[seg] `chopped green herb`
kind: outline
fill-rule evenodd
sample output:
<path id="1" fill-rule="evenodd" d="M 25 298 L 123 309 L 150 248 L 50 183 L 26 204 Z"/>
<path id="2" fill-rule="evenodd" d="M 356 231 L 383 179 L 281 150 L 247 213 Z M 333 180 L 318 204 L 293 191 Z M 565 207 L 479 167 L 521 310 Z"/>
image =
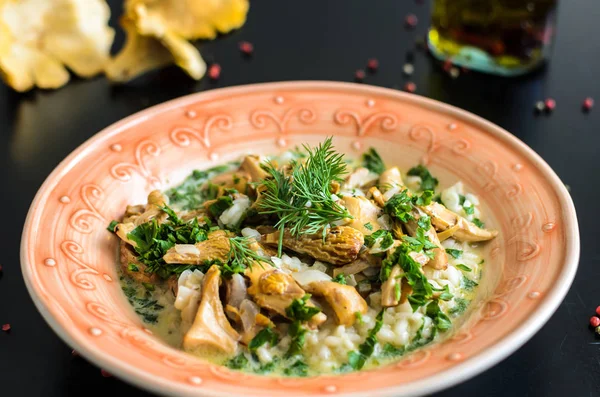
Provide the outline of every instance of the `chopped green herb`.
<path id="1" fill-rule="evenodd" d="M 362 315 L 362 313 L 357 311 L 356 313 L 355 311 L 355 316 L 357 320 L 360 324 L 363 324 L 364 322 Z"/>
<path id="2" fill-rule="evenodd" d="M 307 305 L 307 303 L 311 296 L 310 294 L 306 294 L 303 298 L 299 299 L 294 299 L 290 306 L 286 308 L 286 314 L 289 319 L 293 320 L 297 320 L 303 322 L 308 321 L 315 315 L 322 311 L 316 307 Z"/>
<path id="3" fill-rule="evenodd" d="M 396 301 L 400 301 L 401 297 L 401 282 L 400 284 L 399 282 L 394 285 L 394 297 Z"/>
<path id="4" fill-rule="evenodd" d="M 432 301 L 427 305 L 426 310 L 426 315 L 432 318 L 434 324 L 439 331 L 445 331 L 451 328 L 452 325 L 450 320 L 446 314 L 442 312 L 437 301 Z"/>
<path id="5" fill-rule="evenodd" d="M 463 277 L 461 281 L 461 287 L 467 291 L 472 291 L 477 285 L 478 287 L 478 283 L 464 276 Z"/>
<path id="6" fill-rule="evenodd" d="M 461 258 L 463 251 L 458 249 L 452 249 L 448 248 L 444 250 L 454 258 L 457 259 Z"/>
<path id="7" fill-rule="evenodd" d="M 260 347 L 266 343 L 271 346 L 275 346 L 278 341 L 278 335 L 271 327 L 267 327 L 258 332 L 254 338 L 250 342 L 248 345 L 249 351 L 254 352 Z"/>
<path id="8" fill-rule="evenodd" d="M 121 222 L 115 221 L 117 220 L 112 220 L 109 225 L 108 224 L 107 230 L 114 233 L 116 230 L 116 226 Z"/>
<path id="9" fill-rule="evenodd" d="M 364 242 L 367 247 L 372 247 L 379 240 L 379 247 L 383 252 L 393 245 L 394 241 L 392 234 L 388 230 L 381 229 L 371 234 L 364 237 Z"/>
<path id="10" fill-rule="evenodd" d="M 465 205 L 466 200 L 467 201 L 465 196 L 463 195 L 459 195 L 459 203 L 462 207 L 465 213 L 465 214 L 470 215 L 474 214 L 474 210 L 475 208 L 473 204 L 469 202 L 469 205 Z"/>
<path id="11" fill-rule="evenodd" d="M 408 171 L 407 175 L 412 176 L 417 176 L 421 178 L 421 183 L 420 190 L 430 190 L 434 191 L 439 183 L 438 179 L 432 176 L 428 169 L 424 165 L 419 165 L 412 168 Z"/>
<path id="12" fill-rule="evenodd" d="M 154 291 L 155 290 L 155 286 L 153 284 L 144 282 L 142 284 L 146 290 L 150 291 Z"/>
<path id="13" fill-rule="evenodd" d="M 449 310 L 449 314 L 455 316 L 457 316 L 465 312 L 470 302 L 471 301 L 461 298 L 455 298 L 455 306 Z"/>
<path id="14" fill-rule="evenodd" d="M 383 318 L 384 312 L 382 309 L 376 317 L 375 325 L 369 332 L 367 337 L 364 342 L 360 344 L 357 351 L 352 351 L 348 353 L 348 363 L 353 369 L 358 370 L 362 369 L 369 358 L 373 353 L 377 342 L 377 334 L 381 329 L 383 325 Z"/>
<path id="15" fill-rule="evenodd" d="M 347 282 L 345 274 L 341 273 L 339 274 L 333 278 L 333 281 L 343 285 L 347 285 Z"/>
<path id="16" fill-rule="evenodd" d="M 284 374 L 288 376 L 304 377 L 308 375 L 308 366 L 304 361 L 299 359 L 289 366 L 284 370 Z"/>
<path id="17" fill-rule="evenodd" d="M 286 357 L 293 357 L 301 354 L 304 346 L 305 340 L 305 335 L 307 331 L 299 320 L 294 320 L 290 325 L 288 329 L 288 333 L 291 338 L 290 345 L 286 353 Z"/>
<path id="18" fill-rule="evenodd" d="M 485 224 L 478 218 L 474 218 L 472 221 L 476 226 L 480 228 L 484 228 L 485 226 Z"/>
<path id="19" fill-rule="evenodd" d="M 233 206 L 233 199 L 229 196 L 220 196 L 215 203 L 211 204 L 208 208 L 209 213 L 215 218 L 218 218 L 224 211 Z"/>
<path id="20" fill-rule="evenodd" d="M 447 285 L 445 285 L 443 289 L 441 295 L 440 293 L 439 299 L 445 301 L 449 301 L 453 298 L 453 294 L 449 291 L 449 286 Z"/>
<path id="21" fill-rule="evenodd" d="M 411 198 L 407 195 L 407 191 L 406 189 L 391 197 L 384 205 L 384 211 L 392 217 L 397 219 L 403 222 L 407 222 L 414 218 L 412 214 L 413 207 Z"/>
<path id="22" fill-rule="evenodd" d="M 455 267 L 463 271 L 467 272 L 471 272 L 473 270 L 467 266 L 463 264 L 459 264 L 455 266 Z"/>
<path id="23" fill-rule="evenodd" d="M 392 254 L 388 254 L 387 258 L 383 260 L 379 279 L 383 282 L 388 279 L 394 265 L 399 265 L 404 272 L 403 276 L 412 288 L 412 293 L 408 296 L 408 300 L 414 311 L 423 306 L 432 298 L 433 291 L 431 285 L 421 270 L 421 265 L 414 260 L 409 254 L 411 250 L 408 244 L 402 244 L 396 248 Z"/>
<path id="24" fill-rule="evenodd" d="M 130 263 L 132 262 L 128 263 L 128 270 L 131 272 L 137 272 L 139 271 L 139 267 L 134 263 Z"/>
<path id="25" fill-rule="evenodd" d="M 274 357 L 272 361 L 268 363 L 266 363 L 257 368 L 255 372 L 259 374 L 266 374 L 270 373 L 274 371 L 279 359 L 278 357 Z"/>
<path id="26" fill-rule="evenodd" d="M 167 266 L 163 259 L 166 252 L 176 244 L 193 244 L 207 239 L 207 235 L 206 226 L 199 226 L 197 218 L 193 218 L 190 222 L 184 223 L 170 215 L 167 221 L 159 225 L 156 218 L 151 220 L 136 227 L 132 232 L 128 233 L 127 237 L 135 243 L 135 250 L 138 255 L 137 259 L 147 266 L 145 270 L 148 273 L 157 273 L 161 278 L 165 279 L 174 274 L 179 274 L 186 269 L 195 268 L 193 265 Z"/>
<path id="27" fill-rule="evenodd" d="M 373 227 L 371 223 L 369 222 L 365 224 L 364 225 L 365 229 L 372 231 L 373 229 Z"/>
<path id="28" fill-rule="evenodd" d="M 249 364 L 249 360 L 248 359 L 244 353 L 241 353 L 231 359 L 225 364 L 228 368 L 233 369 L 239 370 L 247 368 Z"/>
<path id="29" fill-rule="evenodd" d="M 399 357 L 405 354 L 406 350 L 404 346 L 397 347 L 389 343 L 386 343 L 382 350 L 382 356 L 385 357 Z"/>
<path id="30" fill-rule="evenodd" d="M 426 206 L 430 204 L 433 198 L 434 194 L 433 190 L 424 190 L 421 195 L 417 196 L 414 196 L 412 199 L 414 204 L 420 206 Z"/>
<path id="31" fill-rule="evenodd" d="M 363 154 L 363 166 L 371 171 L 375 173 L 380 174 L 384 172 L 386 168 L 384 163 L 380 156 L 375 149 L 371 147 Z"/>

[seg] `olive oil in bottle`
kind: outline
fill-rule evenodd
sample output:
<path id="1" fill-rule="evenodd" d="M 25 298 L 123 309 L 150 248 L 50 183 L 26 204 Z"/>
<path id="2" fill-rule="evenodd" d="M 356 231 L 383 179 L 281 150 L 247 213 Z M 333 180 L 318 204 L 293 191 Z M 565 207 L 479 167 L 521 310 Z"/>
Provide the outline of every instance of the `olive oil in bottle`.
<path id="1" fill-rule="evenodd" d="M 428 45 L 433 55 L 442 60 L 450 60 L 455 64 L 475 70 L 508 76 L 524 74 L 542 64 L 548 57 L 555 28 L 556 0 L 433 0 L 431 27 L 428 36 Z"/>

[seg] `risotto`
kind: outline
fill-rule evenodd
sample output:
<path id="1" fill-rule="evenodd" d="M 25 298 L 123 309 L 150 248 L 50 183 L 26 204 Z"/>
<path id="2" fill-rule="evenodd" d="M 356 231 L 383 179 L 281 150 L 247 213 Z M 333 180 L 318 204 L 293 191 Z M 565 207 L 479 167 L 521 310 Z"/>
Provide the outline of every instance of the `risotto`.
<path id="1" fill-rule="evenodd" d="M 485 228 L 477 197 L 465 191 L 462 182 L 441 190 L 437 179 L 421 164 L 402 174 L 397 167 L 386 165 L 374 149 L 369 149 L 360 159 L 350 160 L 335 151 L 330 138 L 316 147 L 305 147 L 269 158 L 250 155 L 236 162 L 193 173 L 179 186 L 165 192 L 151 191 L 147 204 L 127 206 L 121 220 L 111 222 L 108 229 L 120 238 L 119 261 L 122 288 L 131 304 L 150 330 L 168 344 L 232 369 L 283 376 L 303 376 L 354 371 L 384 364 L 440 338 L 466 310 L 474 295 L 485 263 L 480 247 L 498 233 Z"/>

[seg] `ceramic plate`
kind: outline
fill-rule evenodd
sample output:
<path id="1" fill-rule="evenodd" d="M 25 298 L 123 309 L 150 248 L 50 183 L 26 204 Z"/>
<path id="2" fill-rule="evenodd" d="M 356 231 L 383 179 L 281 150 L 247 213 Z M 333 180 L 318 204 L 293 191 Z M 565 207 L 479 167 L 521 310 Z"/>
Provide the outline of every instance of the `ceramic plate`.
<path id="1" fill-rule="evenodd" d="M 562 182 L 541 158 L 508 132 L 474 115 L 439 102 L 398 91 L 353 84 L 327 82 L 294 82 L 254 85 L 223 89 L 183 97 L 135 114 L 95 135 L 65 159 L 46 180 L 32 203 L 23 233 L 21 252 L 22 269 L 29 292 L 42 315 L 61 338 L 88 359 L 125 381 L 161 394 L 192 396 L 298 396 L 302 395 L 407 396 L 427 394 L 466 380 L 500 361 L 525 343 L 551 316 L 567 292 L 576 271 L 579 254 L 579 236 L 574 206 Z M 500 231 L 500 236 L 487 245 L 487 259 L 479 296 L 464 325 L 438 343 L 412 353 L 396 363 L 372 371 L 305 378 L 264 377 L 232 371 L 168 347 L 150 334 L 134 313 L 119 286 L 116 262 L 117 239 L 105 229 L 128 203 L 144 202 L 149 191 L 178 184 L 193 169 L 204 168 L 249 152 L 269 154 L 304 143 L 315 144 L 328 136 L 332 136 L 337 149 L 355 157 L 373 145 L 387 162 L 405 169 L 421 161 L 446 185 L 462 179 L 468 189 L 480 197 L 492 226 Z"/>

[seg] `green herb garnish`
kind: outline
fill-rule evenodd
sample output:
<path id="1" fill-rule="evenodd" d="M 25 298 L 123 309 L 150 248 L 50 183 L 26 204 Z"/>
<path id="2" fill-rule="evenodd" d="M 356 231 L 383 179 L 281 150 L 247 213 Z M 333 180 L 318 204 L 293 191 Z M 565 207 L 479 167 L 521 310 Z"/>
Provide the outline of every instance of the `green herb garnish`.
<path id="1" fill-rule="evenodd" d="M 459 264 L 455 266 L 455 267 L 463 271 L 467 272 L 471 272 L 473 270 L 467 266 L 463 264 Z"/>
<path id="2" fill-rule="evenodd" d="M 229 196 L 220 196 L 215 203 L 211 204 L 208 208 L 209 213 L 215 218 L 218 218 L 224 211 L 233 206 L 233 199 Z"/>
<path id="3" fill-rule="evenodd" d="M 319 308 L 312 306 L 306 305 L 311 296 L 310 294 L 306 294 L 303 298 L 299 299 L 294 299 L 290 306 L 286 308 L 286 314 L 289 319 L 293 320 L 297 320 L 303 322 L 309 321 L 313 316 L 321 312 Z"/>
<path id="4" fill-rule="evenodd" d="M 363 225 L 365 228 L 366 229 L 372 231 L 373 229 L 373 227 L 371 223 L 369 222 Z"/>
<path id="5" fill-rule="evenodd" d="M 265 344 L 269 344 L 271 346 L 275 346 L 278 341 L 278 334 L 274 332 L 271 327 L 267 327 L 258 332 L 254 338 L 250 342 L 248 345 L 249 350 L 252 352 L 256 352 L 256 350 Z"/>
<path id="6" fill-rule="evenodd" d="M 485 224 L 478 218 L 474 218 L 472 221 L 476 226 L 480 228 L 484 228 L 485 226 Z"/>
<path id="7" fill-rule="evenodd" d="M 469 300 L 461 298 L 455 298 L 455 306 L 448 311 L 450 315 L 457 316 L 465 312 L 470 302 Z"/>
<path id="8" fill-rule="evenodd" d="M 248 359 L 244 353 L 241 353 L 231 359 L 225 364 L 228 368 L 233 369 L 239 370 L 247 368 L 249 364 L 249 360 Z"/>
<path id="9" fill-rule="evenodd" d="M 251 249 L 249 245 L 252 239 L 248 237 L 242 237 L 238 236 L 229 239 L 230 245 L 230 249 L 228 255 L 228 262 L 222 265 L 222 272 L 224 277 L 229 278 L 234 274 L 239 273 L 243 273 L 247 268 L 251 269 L 253 264 L 257 262 L 264 262 L 272 264 L 271 259 L 260 255 Z"/>
<path id="10" fill-rule="evenodd" d="M 330 190 L 332 182 L 342 182 L 346 172 L 346 164 L 343 159 L 343 155 L 335 152 L 332 147 L 332 139 L 328 138 L 315 149 L 305 146 L 308 156 L 304 163 L 295 160 L 290 163 L 292 170 L 288 175 L 279 170 L 270 162 L 262 167 L 269 173 L 270 177 L 262 182 L 265 188 L 258 203 L 260 214 L 276 215 L 278 220 L 275 226 L 280 232 L 280 239 L 278 251 L 281 257 L 283 233 L 285 228 L 289 228 L 292 235 L 307 234 L 322 232 L 324 238 L 328 227 L 336 221 L 352 217 L 345 208 L 339 205 L 332 197 Z"/>
<path id="11" fill-rule="evenodd" d="M 432 301 L 427 305 L 426 310 L 426 315 L 433 319 L 433 322 L 437 329 L 442 332 L 450 329 L 452 325 L 450 320 L 446 314 L 442 312 L 437 301 Z"/>
<path id="12" fill-rule="evenodd" d="M 454 249 L 448 248 L 444 250 L 454 258 L 457 259 L 461 258 L 463 251 L 458 249 Z"/>
<path id="13" fill-rule="evenodd" d="M 115 221 L 117 220 L 112 220 L 109 225 L 108 224 L 107 230 L 114 233 L 116 230 L 116 226 L 121 222 Z"/>
<path id="14" fill-rule="evenodd" d="M 461 280 L 461 287 L 467 291 L 472 291 L 477 285 L 478 287 L 478 283 L 464 276 L 463 277 Z"/>
<path id="15" fill-rule="evenodd" d="M 421 178 L 421 182 L 420 189 L 423 190 L 430 190 L 434 191 L 437 186 L 439 182 L 437 178 L 433 177 L 429 171 L 426 167 L 422 165 L 417 166 L 412 168 L 408 171 L 407 175 L 412 176 L 417 176 Z"/>
<path id="16" fill-rule="evenodd" d="M 380 174 L 384 172 L 386 168 L 384 163 L 380 156 L 375 149 L 371 147 L 363 154 L 363 166 L 371 171 L 375 173 Z"/>
<path id="17" fill-rule="evenodd" d="M 333 278 L 333 281 L 343 285 L 347 285 L 347 283 L 346 276 L 343 274 L 341 273 L 339 274 Z"/>
<path id="18" fill-rule="evenodd" d="M 384 312 L 382 309 L 376 317 L 375 325 L 369 332 L 367 337 L 364 342 L 360 344 L 357 351 L 352 351 L 348 353 L 348 363 L 353 369 L 358 370 L 362 369 L 367 361 L 373 353 L 377 342 L 377 334 L 381 329 L 383 325 L 383 316 Z"/>
<path id="19" fill-rule="evenodd" d="M 472 203 L 469 205 L 465 205 L 466 200 L 467 201 L 465 196 L 463 195 L 459 195 L 459 203 L 462 207 L 465 213 L 465 214 L 470 215 L 474 214 L 474 210 L 475 208 L 473 204 Z"/>
<path id="20" fill-rule="evenodd" d="M 286 368 L 285 367 L 284 374 L 288 376 L 304 377 L 308 375 L 308 365 L 302 360 L 298 359 L 291 365 Z"/>
<path id="21" fill-rule="evenodd" d="M 128 271 L 133 272 L 137 272 L 139 271 L 139 267 L 134 263 L 130 263 L 132 262 L 128 263 Z"/>
<path id="22" fill-rule="evenodd" d="M 393 245 L 394 241 L 392 234 L 388 230 L 381 229 L 373 233 L 364 237 L 364 242 L 367 247 L 372 247 L 379 240 L 379 246 L 382 251 L 386 250 Z"/>

